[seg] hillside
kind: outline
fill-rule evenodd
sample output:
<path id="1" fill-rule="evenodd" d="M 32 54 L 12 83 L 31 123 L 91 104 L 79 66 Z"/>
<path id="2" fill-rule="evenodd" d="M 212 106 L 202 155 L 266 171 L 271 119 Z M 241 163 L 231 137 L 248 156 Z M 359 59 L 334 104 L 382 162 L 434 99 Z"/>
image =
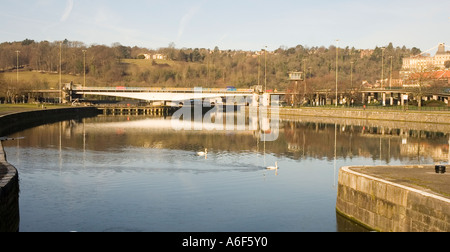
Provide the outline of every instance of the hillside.
<path id="1" fill-rule="evenodd" d="M 117 44 L 111 46 L 99 45 L 88 46 L 81 42 L 72 41 L 38 42 L 29 39 L 19 42 L 7 42 L 0 44 L 0 97 L 8 91 L 32 88 L 37 89 L 58 88 L 60 63 L 62 71 L 62 82 L 84 83 L 84 73 L 86 73 L 86 86 L 137 86 L 141 87 L 154 86 L 181 87 L 217 87 L 234 86 L 241 88 L 267 84 L 268 89 L 291 89 L 287 74 L 292 71 L 307 71 L 308 90 L 325 89 L 333 89 L 335 85 L 336 61 L 336 53 L 338 53 L 339 87 L 359 87 L 364 80 L 373 83 L 381 77 L 382 66 L 385 74 L 390 73 L 392 56 L 392 68 L 394 76 L 401 68 L 403 58 L 421 52 L 416 48 L 394 47 L 392 43 L 386 46 L 383 55 L 380 47 L 369 50 L 351 48 L 321 47 L 305 47 L 301 45 L 290 48 L 281 47 L 273 52 L 223 51 L 218 48 L 210 49 L 188 48 L 177 49 L 171 46 L 154 50 L 136 47 L 127 47 Z M 163 54 L 167 60 L 154 60 L 138 59 L 145 54 Z M 17 79 L 17 64 L 19 68 L 19 83 Z"/>

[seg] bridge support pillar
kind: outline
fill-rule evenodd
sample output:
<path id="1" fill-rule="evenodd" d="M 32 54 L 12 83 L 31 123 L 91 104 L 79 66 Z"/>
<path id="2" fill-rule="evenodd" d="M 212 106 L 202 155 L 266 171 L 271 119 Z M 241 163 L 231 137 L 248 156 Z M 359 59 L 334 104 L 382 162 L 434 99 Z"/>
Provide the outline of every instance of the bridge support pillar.
<path id="1" fill-rule="evenodd" d="M 253 94 L 252 99 L 252 101 L 251 106 L 255 107 L 259 107 L 259 95 L 257 94 Z"/>

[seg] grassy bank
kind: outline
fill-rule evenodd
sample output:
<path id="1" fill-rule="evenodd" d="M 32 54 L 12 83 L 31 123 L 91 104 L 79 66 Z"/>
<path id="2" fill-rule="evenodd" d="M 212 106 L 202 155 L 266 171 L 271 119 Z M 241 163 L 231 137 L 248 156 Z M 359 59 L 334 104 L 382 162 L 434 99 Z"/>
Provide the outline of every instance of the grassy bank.
<path id="1" fill-rule="evenodd" d="M 2 115 L 27 111 L 40 110 L 43 108 L 41 104 L 0 104 L 0 116 Z M 47 109 L 66 108 L 71 106 L 68 105 L 49 105 L 47 104 L 43 106 Z"/>

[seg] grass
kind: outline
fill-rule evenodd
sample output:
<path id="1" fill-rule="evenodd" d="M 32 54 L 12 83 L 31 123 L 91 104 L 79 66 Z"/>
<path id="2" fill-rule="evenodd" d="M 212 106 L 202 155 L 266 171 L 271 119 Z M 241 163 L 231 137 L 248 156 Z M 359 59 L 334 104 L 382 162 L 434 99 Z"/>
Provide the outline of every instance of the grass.
<path id="1" fill-rule="evenodd" d="M 0 104 L 0 115 L 5 115 L 5 114 L 22 112 L 42 109 L 42 105 L 40 104 Z M 44 106 L 48 109 L 57 108 L 64 108 L 69 106 L 67 105 L 51 105 L 47 104 Z"/>
<path id="2" fill-rule="evenodd" d="M 55 89 L 59 88 L 59 80 L 60 76 L 56 73 L 44 73 L 28 71 L 19 72 L 19 82 L 38 84 L 35 86 L 39 86 L 40 89 L 50 89 L 54 88 Z M 65 74 L 61 74 L 61 79 L 62 83 L 68 83 L 72 81 L 75 83 L 83 83 L 83 76 L 77 76 Z M 0 74 L 1 78 L 8 83 L 13 83 L 14 85 L 17 81 L 17 72 L 5 72 Z"/>

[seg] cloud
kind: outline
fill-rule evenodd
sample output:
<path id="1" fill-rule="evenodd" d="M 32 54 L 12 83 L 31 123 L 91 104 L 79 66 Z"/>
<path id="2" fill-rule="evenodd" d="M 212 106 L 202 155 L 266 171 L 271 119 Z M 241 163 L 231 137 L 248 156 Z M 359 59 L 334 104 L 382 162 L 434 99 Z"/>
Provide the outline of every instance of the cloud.
<path id="1" fill-rule="evenodd" d="M 72 0 L 67 0 L 66 7 L 60 20 L 61 22 L 65 22 L 69 17 L 72 11 L 74 5 L 74 1 Z"/>

